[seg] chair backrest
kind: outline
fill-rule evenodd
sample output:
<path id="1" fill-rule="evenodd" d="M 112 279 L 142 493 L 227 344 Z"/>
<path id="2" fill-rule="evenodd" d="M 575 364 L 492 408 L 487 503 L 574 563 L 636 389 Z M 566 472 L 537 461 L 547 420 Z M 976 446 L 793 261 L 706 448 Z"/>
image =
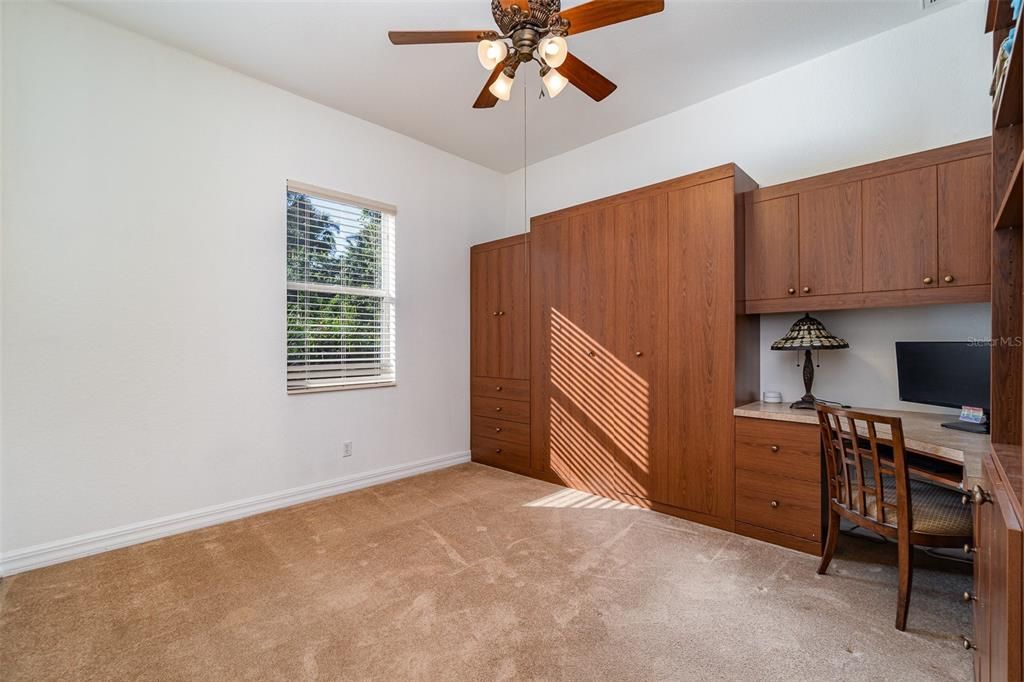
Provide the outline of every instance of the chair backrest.
<path id="1" fill-rule="evenodd" d="M 825 452 L 830 501 L 837 502 L 849 512 L 864 519 L 864 525 L 882 533 L 895 527 L 906 533 L 912 526 L 910 493 L 903 432 L 901 419 L 818 404 L 816 408 Z"/>

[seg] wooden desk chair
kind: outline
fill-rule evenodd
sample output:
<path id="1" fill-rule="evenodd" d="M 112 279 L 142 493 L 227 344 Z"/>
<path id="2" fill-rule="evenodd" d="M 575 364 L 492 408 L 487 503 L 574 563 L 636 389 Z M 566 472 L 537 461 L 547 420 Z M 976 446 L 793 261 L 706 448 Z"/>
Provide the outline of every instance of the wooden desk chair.
<path id="1" fill-rule="evenodd" d="M 912 558 L 914 545 L 933 547 L 962 547 L 972 540 L 972 515 L 970 507 L 961 503 L 962 492 L 911 478 L 908 472 L 901 419 L 819 405 L 817 409 L 826 459 L 829 505 L 828 529 L 825 549 L 817 574 L 825 574 L 835 551 L 841 518 L 897 541 L 899 581 L 896 628 L 905 631 L 913 573 Z M 877 428 L 880 424 L 886 426 L 892 435 L 888 438 L 879 437 Z"/>

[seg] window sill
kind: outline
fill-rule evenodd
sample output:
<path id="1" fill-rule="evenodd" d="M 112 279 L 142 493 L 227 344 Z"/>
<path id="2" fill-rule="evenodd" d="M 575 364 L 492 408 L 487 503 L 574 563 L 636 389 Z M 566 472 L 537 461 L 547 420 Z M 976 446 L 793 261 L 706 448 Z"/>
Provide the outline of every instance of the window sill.
<path id="1" fill-rule="evenodd" d="M 397 386 L 397 381 L 382 381 L 380 382 L 372 382 L 353 384 L 336 385 L 301 388 L 291 388 L 287 390 L 288 395 L 296 395 L 340 391 L 346 391 L 368 389 L 393 387 Z"/>

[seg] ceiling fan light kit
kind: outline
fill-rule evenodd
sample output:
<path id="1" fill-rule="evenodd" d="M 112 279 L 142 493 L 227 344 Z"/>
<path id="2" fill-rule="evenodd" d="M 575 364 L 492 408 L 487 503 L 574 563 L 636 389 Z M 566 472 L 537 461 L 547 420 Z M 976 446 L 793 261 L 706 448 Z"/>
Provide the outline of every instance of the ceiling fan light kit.
<path id="1" fill-rule="evenodd" d="M 665 0 L 595 0 L 561 11 L 561 0 L 491 0 L 492 15 L 499 31 L 389 31 L 390 42 L 397 45 L 477 42 L 477 59 L 491 73 L 473 108 L 491 108 L 499 101 L 509 101 L 517 68 L 522 64 L 532 61 L 539 63 L 541 77 L 549 97 L 556 97 L 568 84 L 572 84 L 596 101 L 601 101 L 616 89 L 616 85 L 569 52 L 566 37 L 662 11 Z"/>

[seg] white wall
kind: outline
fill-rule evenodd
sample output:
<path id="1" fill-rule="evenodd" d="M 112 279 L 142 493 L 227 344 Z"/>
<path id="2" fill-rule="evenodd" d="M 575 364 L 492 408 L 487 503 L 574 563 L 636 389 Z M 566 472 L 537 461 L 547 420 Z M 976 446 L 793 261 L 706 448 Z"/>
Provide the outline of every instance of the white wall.
<path id="1" fill-rule="evenodd" d="M 599 141 L 526 168 L 527 215 L 535 215 L 733 161 L 764 186 L 986 136 L 990 131 L 990 101 L 986 92 L 990 74 L 991 38 L 983 33 L 985 6 L 980 0 L 968 0 L 913 22 Z M 895 405 L 897 393 L 892 341 L 898 339 L 989 337 L 991 324 L 987 306 L 947 306 L 921 309 L 822 313 L 821 319 L 857 343 L 842 362 L 823 355 L 817 393 L 848 402 L 885 407 Z M 799 372 L 767 348 L 798 315 L 762 317 L 762 388 L 783 390 L 794 399 L 803 394 Z M 522 171 L 505 176 L 507 225 L 525 229 L 523 202 L 524 180 Z M 626 84 L 613 97 L 629 96 Z"/>
<path id="2" fill-rule="evenodd" d="M 503 176 L 445 153 L 54 4 L 5 4 L 3 43 L 3 323 L 2 549 L 5 554 L 46 542 L 468 449 L 468 245 L 499 229 L 493 207 L 503 201 Z M 285 390 L 285 178 L 292 178 L 397 205 L 398 381 L 396 388 L 288 396 Z M 341 460 L 343 440 L 354 440 L 355 456 Z"/>

